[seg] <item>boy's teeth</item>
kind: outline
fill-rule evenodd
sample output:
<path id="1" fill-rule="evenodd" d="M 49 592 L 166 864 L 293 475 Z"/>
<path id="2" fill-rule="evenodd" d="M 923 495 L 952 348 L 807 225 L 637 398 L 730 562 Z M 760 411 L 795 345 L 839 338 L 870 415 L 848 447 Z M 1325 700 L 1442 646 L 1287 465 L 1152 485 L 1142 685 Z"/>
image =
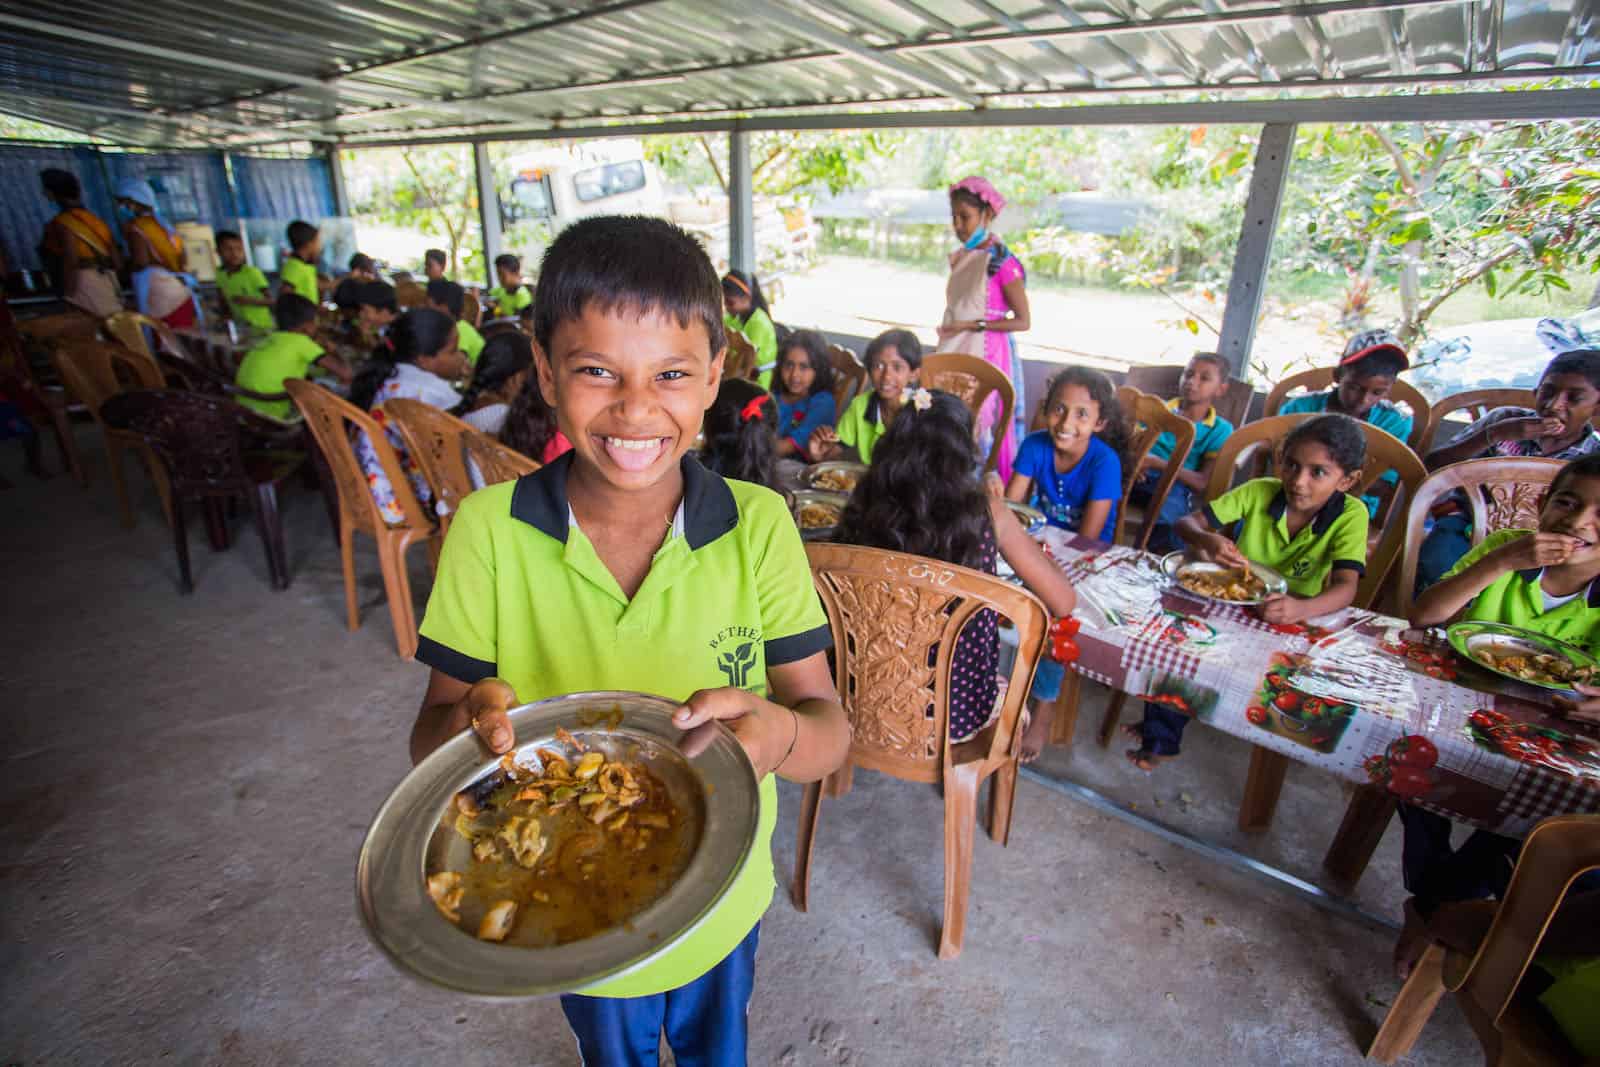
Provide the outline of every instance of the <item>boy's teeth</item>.
<path id="1" fill-rule="evenodd" d="M 655 438 L 647 439 L 628 439 L 609 437 L 605 439 L 610 446 L 627 450 L 641 451 L 656 448 L 660 440 Z"/>

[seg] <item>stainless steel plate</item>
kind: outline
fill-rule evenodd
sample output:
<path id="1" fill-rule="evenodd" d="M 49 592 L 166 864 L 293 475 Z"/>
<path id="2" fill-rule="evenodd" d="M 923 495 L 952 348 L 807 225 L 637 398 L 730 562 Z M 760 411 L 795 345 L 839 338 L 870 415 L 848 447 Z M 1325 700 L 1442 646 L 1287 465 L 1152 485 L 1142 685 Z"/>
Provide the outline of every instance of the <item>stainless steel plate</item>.
<path id="1" fill-rule="evenodd" d="M 1523 678 L 1498 667 L 1484 657 L 1485 652 L 1501 656 L 1511 654 L 1548 655 L 1558 657 L 1580 668 L 1594 668 L 1597 661 L 1583 650 L 1542 634 L 1499 623 L 1469 621 L 1454 624 L 1447 629 L 1448 642 L 1460 654 L 1486 670 L 1521 683 L 1557 692 L 1574 693 L 1571 685 Z"/>
<path id="2" fill-rule="evenodd" d="M 1007 505 L 1018 517 L 1024 524 L 1029 535 L 1039 533 L 1047 524 L 1047 519 L 1043 512 L 1028 505 L 1008 500 Z"/>
<path id="3" fill-rule="evenodd" d="M 792 512 L 798 525 L 802 508 L 808 504 L 819 504 L 835 508 L 841 514 L 850 497 L 845 494 L 802 489 L 789 494 Z M 831 538 L 837 533 L 837 523 L 829 525 L 809 528 L 800 525 L 800 532 L 803 540 L 826 540 Z"/>
<path id="4" fill-rule="evenodd" d="M 1252 605 L 1261 603 L 1267 595 L 1287 592 L 1287 581 L 1282 575 L 1271 568 L 1255 562 L 1250 562 L 1250 569 L 1266 584 L 1266 592 L 1260 597 L 1244 600 L 1231 600 L 1208 596 L 1183 587 L 1178 581 L 1179 575 L 1196 574 L 1222 574 L 1234 572 L 1237 568 L 1191 559 L 1182 551 L 1168 554 L 1162 558 L 1161 565 L 1163 573 L 1169 580 L 1186 594 L 1201 599 L 1223 604 L 1240 605 Z"/>
<path id="5" fill-rule="evenodd" d="M 623 924 L 584 939 L 546 948 L 482 941 L 442 917 L 426 892 L 425 873 L 464 858 L 466 844 L 445 820 L 457 792 L 502 774 L 499 759 L 487 760 L 477 738 L 468 732 L 452 739 L 412 770 L 383 804 L 370 827 L 358 858 L 357 895 L 362 918 L 375 944 L 402 969 L 427 982 L 474 995 L 521 997 L 577 991 L 634 971 L 682 939 L 710 915 L 750 858 L 759 814 L 758 784 L 748 757 L 731 732 L 719 725 L 708 749 L 690 761 L 676 748 L 681 733 L 670 721 L 677 702 L 651 695 L 621 691 L 572 694 L 522 706 L 510 711 L 518 762 L 537 766 L 536 747 L 564 748 L 555 738 L 557 727 L 613 757 L 633 750 L 667 786 L 677 808 L 696 823 L 683 845 L 692 852 L 680 876 L 664 895 Z"/>
<path id="6" fill-rule="evenodd" d="M 817 484 L 818 480 L 827 474 L 835 472 L 854 475 L 857 482 L 867 469 L 865 464 L 852 461 L 827 461 L 808 466 L 802 471 L 801 478 L 802 483 L 817 491 L 849 494 L 854 489 L 854 482 L 849 489 L 837 488 Z"/>

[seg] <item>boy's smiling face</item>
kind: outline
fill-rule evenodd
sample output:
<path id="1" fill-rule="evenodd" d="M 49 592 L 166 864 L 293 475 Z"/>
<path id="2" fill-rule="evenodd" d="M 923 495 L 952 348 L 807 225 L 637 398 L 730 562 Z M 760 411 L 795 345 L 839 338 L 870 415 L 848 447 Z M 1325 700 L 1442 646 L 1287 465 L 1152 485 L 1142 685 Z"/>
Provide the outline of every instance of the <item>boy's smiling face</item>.
<path id="1" fill-rule="evenodd" d="M 1535 402 L 1538 415 L 1543 418 L 1555 418 L 1561 420 L 1565 429 L 1565 436 L 1580 437 L 1600 406 L 1600 393 L 1585 375 L 1577 373 L 1545 374 L 1537 386 Z"/>
<path id="2" fill-rule="evenodd" d="M 705 412 L 717 395 L 725 351 L 712 355 L 706 327 L 697 320 L 684 327 L 672 315 L 653 310 L 638 318 L 629 308 L 600 311 L 591 303 L 579 317 L 561 322 L 551 336 L 550 352 L 536 350 L 540 387 L 546 401 L 556 409 L 560 428 L 571 441 L 578 461 L 618 490 L 646 490 L 676 470 L 681 458 L 693 445 Z"/>
<path id="3" fill-rule="evenodd" d="M 1556 533 L 1572 537 L 1581 543 L 1565 561 L 1566 565 L 1586 565 L 1590 568 L 1600 569 L 1600 477 L 1572 475 L 1559 480 L 1545 498 L 1539 517 L 1540 532 Z"/>

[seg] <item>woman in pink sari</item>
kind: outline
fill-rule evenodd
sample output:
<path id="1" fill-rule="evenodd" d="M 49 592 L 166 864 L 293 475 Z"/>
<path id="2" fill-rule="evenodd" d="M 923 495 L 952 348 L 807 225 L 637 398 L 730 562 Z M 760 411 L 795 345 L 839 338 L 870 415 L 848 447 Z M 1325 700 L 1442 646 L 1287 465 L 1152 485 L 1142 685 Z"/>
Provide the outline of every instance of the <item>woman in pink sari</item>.
<path id="1" fill-rule="evenodd" d="M 1023 394 L 1023 373 L 1013 334 L 1029 329 L 1030 318 L 1024 267 L 990 228 L 1006 201 L 985 178 L 972 175 L 950 187 L 952 227 L 962 246 L 951 254 L 946 307 L 939 331 L 939 352 L 962 352 L 983 357 L 1009 376 L 1015 393 L 1012 427 L 997 427 L 1000 400 L 992 395 L 978 415 L 979 442 L 986 455 L 997 433 L 1003 437 L 996 461 L 1001 479 L 1009 479 L 1016 446 L 1026 432 L 1027 410 Z"/>

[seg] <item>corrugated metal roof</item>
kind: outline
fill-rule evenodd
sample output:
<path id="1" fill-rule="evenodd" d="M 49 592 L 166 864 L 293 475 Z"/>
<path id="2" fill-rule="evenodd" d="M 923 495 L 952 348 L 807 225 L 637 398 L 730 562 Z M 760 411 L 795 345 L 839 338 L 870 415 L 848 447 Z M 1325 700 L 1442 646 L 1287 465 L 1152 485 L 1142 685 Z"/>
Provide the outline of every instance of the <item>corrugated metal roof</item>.
<path id="1" fill-rule="evenodd" d="M 1220 0 L 806 0 L 743 0 L 730 6 L 708 0 L 618 0 L 581 5 L 518 0 L 160 0 L 34 0 L 0 13 L 0 109 L 126 143 L 240 144 L 291 137 L 349 142 L 703 116 L 783 114 L 805 109 L 1014 107 L 1124 91 L 1203 92 L 1247 88 L 1330 92 L 1347 87 L 1557 74 L 1600 76 L 1600 0 L 1308 0 L 1286 4 Z"/>

